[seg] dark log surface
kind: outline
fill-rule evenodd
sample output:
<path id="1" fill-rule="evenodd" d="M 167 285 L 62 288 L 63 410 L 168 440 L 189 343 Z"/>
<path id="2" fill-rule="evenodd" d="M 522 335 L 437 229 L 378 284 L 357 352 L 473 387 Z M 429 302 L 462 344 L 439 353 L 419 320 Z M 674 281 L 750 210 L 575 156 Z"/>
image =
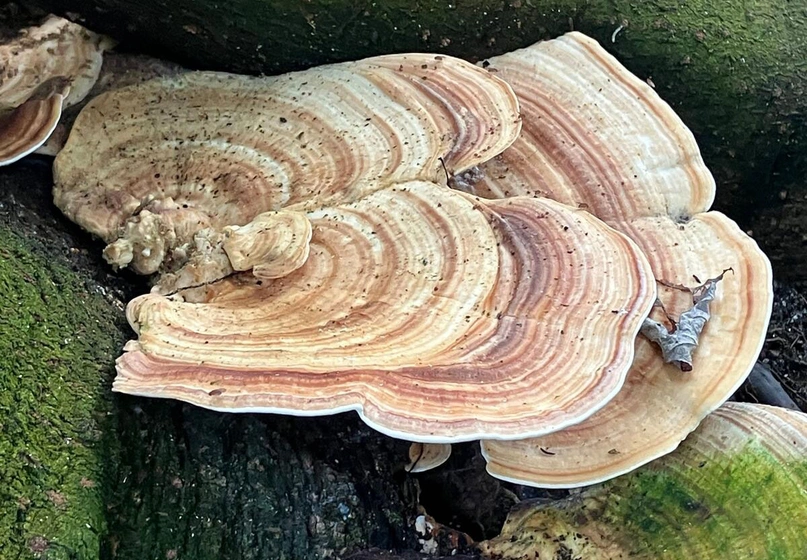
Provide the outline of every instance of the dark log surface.
<path id="1" fill-rule="evenodd" d="M 222 414 L 179 403 L 110 394 L 114 360 L 131 334 L 122 312 L 124 302 L 147 289 L 142 278 L 112 273 L 99 257 L 102 246 L 60 215 L 49 199 L 52 180 L 48 158 L 32 157 L 0 171 L 0 253 L 4 266 L 18 267 L 19 273 L 0 277 L 0 302 L 21 306 L 0 318 L 0 386 L 7 396 L 0 400 L 0 498 L 0 559 L 26 557 L 32 554 L 54 559 L 130 558 L 136 560 L 183 558 L 296 559 L 340 558 L 365 548 L 419 550 L 414 520 L 422 511 L 420 503 L 432 505 L 449 520 L 469 527 L 476 539 L 495 535 L 516 496 L 486 474 L 476 444 L 460 445 L 449 469 L 416 477 L 405 472 L 409 444 L 372 431 L 352 412 L 324 418 L 300 418 L 250 414 Z M 108 301 L 94 320 L 84 291 Z M 459 548 L 450 534 L 437 540 L 446 555 Z M 46 304 L 41 312 L 20 298 L 29 292 Z M 30 314 L 41 313 L 42 329 L 33 331 Z M 62 307 L 70 308 L 71 301 L 82 307 L 62 320 Z M 25 371 L 24 391 L 12 380 Z M 62 367 L 70 369 L 70 376 L 50 377 Z M 63 444 L 63 439 L 80 439 L 84 447 Z M 40 436 L 58 443 L 43 447 Z M 62 472 L 72 460 L 77 471 Z M 47 423 L 50 414 L 61 419 L 57 424 Z M 103 324 L 86 326 L 87 317 Z M 87 431 L 98 435 L 85 443 Z M 420 481 L 430 496 L 421 496 Z M 39 399 L 48 409 L 37 410 Z M 53 345 L 60 353 L 44 351 Z"/>
<path id="2" fill-rule="evenodd" d="M 801 410 L 795 402 L 785 390 L 769 367 L 763 363 L 757 363 L 752 370 L 746 382 L 746 389 L 756 395 L 760 403 L 787 408 L 793 410 Z"/>
<path id="3" fill-rule="evenodd" d="M 375 545 L 386 548 L 413 548 L 415 501 L 405 502 L 407 444 L 372 432 L 353 413 L 318 419 L 252 415 L 224 415 L 172 402 L 113 396 L 109 391 L 114 360 L 130 333 L 122 314 L 122 302 L 145 287 L 110 276 L 98 257 L 101 246 L 58 215 L 49 200 L 51 180 L 49 161 L 33 159 L 0 171 L 0 224 L 4 237 L 14 231 L 14 247 L 4 240 L 1 256 L 7 266 L 23 266 L 33 259 L 31 273 L 2 276 L 0 298 L 4 306 L 18 301 L 24 293 L 38 289 L 48 305 L 41 320 L 52 329 L 46 333 L 32 330 L 29 314 L 38 312 L 29 305 L 0 319 L 0 348 L 5 349 L 0 376 L 5 397 L 0 402 L 0 456 L 3 460 L 0 514 L 0 558 L 17 558 L 18 551 L 49 551 L 47 558 L 96 558 L 100 546 L 106 556 L 141 560 L 174 558 L 321 558 Z M 60 306 L 86 305 L 79 289 L 105 290 L 118 304 L 106 306 L 103 329 L 71 323 L 85 320 L 82 312 L 60 323 Z M 78 439 L 74 429 L 61 428 L 93 419 L 100 438 L 84 448 L 42 444 L 37 437 Z M 73 498 L 80 477 L 92 482 L 93 500 Z M 51 413 L 62 420 L 39 435 L 39 420 L 28 426 L 31 413 L 48 423 Z M 84 472 L 47 474 L 72 462 Z M 88 543 L 82 524 L 93 520 L 95 541 Z M 71 377 L 50 378 L 61 367 L 72 368 Z M 21 388 L 13 380 L 17 372 L 26 374 L 25 383 Z M 48 266 L 72 277 L 46 276 Z M 56 515 L 76 523 L 48 523 Z M 37 411 L 35 394 L 48 408 Z M 49 358 L 51 345 L 64 351 Z"/>

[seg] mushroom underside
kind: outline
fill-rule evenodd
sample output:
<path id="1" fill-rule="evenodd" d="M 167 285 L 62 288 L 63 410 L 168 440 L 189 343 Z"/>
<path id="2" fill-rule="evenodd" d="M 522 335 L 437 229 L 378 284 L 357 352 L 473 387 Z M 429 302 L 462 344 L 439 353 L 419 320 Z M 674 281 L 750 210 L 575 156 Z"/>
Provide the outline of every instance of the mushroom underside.
<path id="1" fill-rule="evenodd" d="M 22 30 L 19 35 L 0 45 L 0 68 L 6 69 L 0 79 L 0 158 L 0 166 L 12 163 L 41 148 L 56 129 L 63 110 L 82 101 L 97 80 L 102 62 L 102 53 L 114 45 L 110 39 L 90 32 L 80 26 L 62 18 L 50 16 L 39 26 Z"/>

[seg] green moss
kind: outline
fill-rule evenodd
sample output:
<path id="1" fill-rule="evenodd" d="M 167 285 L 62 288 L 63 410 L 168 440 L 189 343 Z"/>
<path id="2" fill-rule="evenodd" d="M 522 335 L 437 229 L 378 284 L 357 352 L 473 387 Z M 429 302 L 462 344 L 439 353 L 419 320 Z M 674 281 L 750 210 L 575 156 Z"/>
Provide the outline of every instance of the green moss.
<path id="1" fill-rule="evenodd" d="M 666 466 L 658 468 L 645 468 L 614 483 L 612 489 L 621 499 L 608 501 L 603 517 L 615 526 L 621 527 L 624 543 L 631 554 L 644 558 L 665 559 L 698 558 L 738 558 L 782 560 L 799 560 L 805 557 L 804 529 L 807 525 L 807 511 L 804 507 L 804 489 L 807 484 L 807 462 L 784 466 L 758 443 L 752 442 L 736 455 L 713 461 L 686 461 L 690 449 L 684 449 Z"/>
<path id="2" fill-rule="evenodd" d="M 83 281 L 63 264 L 54 263 L 31 251 L 25 242 L 0 226 L 0 348 L 0 558 L 97 559 L 106 530 L 104 494 L 115 450 L 109 435 L 111 402 L 109 386 L 113 360 L 121 345 L 120 311 L 99 295 L 90 293 Z"/>

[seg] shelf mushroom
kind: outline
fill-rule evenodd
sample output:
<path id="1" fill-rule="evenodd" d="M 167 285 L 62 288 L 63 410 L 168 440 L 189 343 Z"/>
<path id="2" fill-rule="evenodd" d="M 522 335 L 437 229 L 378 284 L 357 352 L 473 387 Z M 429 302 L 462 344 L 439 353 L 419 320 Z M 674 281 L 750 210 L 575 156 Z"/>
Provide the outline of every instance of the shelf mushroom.
<path id="1" fill-rule="evenodd" d="M 482 69 L 450 57 L 417 54 L 387 56 L 268 78 L 194 72 L 104 94 L 84 108 L 55 164 L 55 202 L 68 216 L 108 242 L 107 259 L 140 272 L 182 276 L 184 266 L 205 269 L 203 255 L 219 260 L 216 232 L 255 232 L 254 221 L 268 212 L 290 212 L 310 222 L 311 240 L 297 234 L 289 255 L 302 255 L 293 264 L 282 261 L 276 278 L 261 278 L 247 271 L 165 292 L 163 286 L 130 302 L 126 312 L 139 337 L 129 343 L 117 364 L 116 392 L 180 399 L 213 409 L 318 415 L 356 409 L 368 423 L 387 434 L 426 444 L 489 438 L 514 438 L 554 431 L 589 416 L 617 394 L 633 356 L 633 339 L 654 301 L 655 289 L 648 263 L 635 244 L 588 213 L 550 201 L 525 197 L 486 202 L 433 182 L 487 161 L 511 144 L 520 130 L 517 102 L 508 85 Z"/>
<path id="2" fill-rule="evenodd" d="M 92 87 L 83 99 L 64 109 L 57 125 L 49 137 L 34 153 L 43 155 L 56 156 L 64 146 L 74 122 L 80 112 L 87 103 L 99 95 L 105 92 L 141 83 L 159 77 L 175 76 L 188 71 L 178 64 L 138 54 L 120 53 L 113 51 L 104 51 L 103 60 L 97 79 Z"/>
<path id="3" fill-rule="evenodd" d="M 408 455 L 409 461 L 405 467 L 405 471 L 409 473 L 422 473 L 436 468 L 442 465 L 450 458 L 452 450 L 451 444 L 434 444 L 412 443 L 409 448 Z"/>
<path id="4" fill-rule="evenodd" d="M 624 388 L 606 407 L 580 424 L 544 437 L 511 442 L 487 441 L 482 443 L 490 474 L 504 479 L 542 487 L 573 487 L 599 482 L 629 471 L 673 450 L 682 439 L 738 388 L 754 364 L 763 343 L 773 299 L 770 263 L 755 243 L 722 213 L 708 211 L 714 196 L 714 182 L 702 160 L 691 132 L 649 86 L 634 76 L 591 39 L 577 32 L 489 60 L 489 69 L 512 85 L 522 106 L 523 130 L 518 140 L 500 156 L 482 166 L 471 180 L 457 183 L 463 190 L 494 199 L 512 196 L 546 197 L 585 209 L 632 238 L 647 256 L 658 281 L 660 306 L 652 317 L 673 329 L 670 321 L 693 306 L 692 289 L 730 269 L 716 287 L 710 318 L 701 335 L 690 373 L 665 362 L 659 348 L 641 336 L 636 342 L 636 357 Z"/>
<path id="5" fill-rule="evenodd" d="M 588 560 L 611 560 L 621 558 L 640 560 L 713 560 L 719 558 L 750 560 L 765 558 L 798 559 L 805 555 L 804 529 L 807 525 L 807 415 L 786 409 L 743 403 L 727 403 L 709 415 L 675 452 L 628 475 L 583 491 L 561 502 L 547 503 L 523 503 L 512 511 L 499 537 L 482 543 L 480 547 L 484 557 L 500 560 L 519 560 L 527 558 L 584 558 Z"/>
<path id="6" fill-rule="evenodd" d="M 63 109 L 79 102 L 87 95 L 98 77 L 101 68 L 103 51 L 113 46 L 110 39 L 87 31 L 82 27 L 62 18 L 51 16 L 40 26 L 23 30 L 20 35 L 0 45 L 0 137 L 0 165 L 10 164 L 33 152 L 43 145 L 57 126 Z"/>
<path id="7" fill-rule="evenodd" d="M 633 338 L 655 297 L 649 265 L 633 244 L 590 215 L 553 202 L 519 198 L 482 204 L 435 184 L 415 181 L 371 193 L 356 202 L 307 212 L 313 232 L 306 264 L 288 275 L 268 282 L 243 273 L 168 297 L 154 293 L 138 297 L 129 304 L 126 315 L 139 335 L 118 361 L 114 390 L 139 395 L 176 398 L 218 410 L 320 415 L 355 409 L 374 429 L 411 441 L 443 443 L 490 437 L 510 438 L 553 431 L 589 416 L 618 392 L 633 356 Z"/>
<path id="8" fill-rule="evenodd" d="M 55 162 L 55 202 L 66 215 L 110 244 L 105 255 L 114 266 L 132 266 L 139 274 L 178 270 L 191 255 L 193 236 L 207 227 L 218 233 L 226 226 L 243 226 L 261 213 L 280 209 L 305 210 L 355 200 L 383 186 L 410 179 L 439 180 L 443 164 L 449 172 L 483 162 L 510 145 L 520 129 L 517 103 L 509 87 L 470 64 L 433 54 L 382 57 L 267 78 L 210 73 L 190 73 L 117 90 L 94 99 L 77 118 L 68 144 Z"/>

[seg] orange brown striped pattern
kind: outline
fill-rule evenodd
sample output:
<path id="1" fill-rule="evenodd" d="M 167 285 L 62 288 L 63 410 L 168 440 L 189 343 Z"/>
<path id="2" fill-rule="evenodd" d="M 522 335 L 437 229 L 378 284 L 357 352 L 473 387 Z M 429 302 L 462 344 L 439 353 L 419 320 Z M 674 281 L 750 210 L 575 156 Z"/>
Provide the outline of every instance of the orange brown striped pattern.
<path id="1" fill-rule="evenodd" d="M 573 487 L 599 482 L 629 471 L 673 450 L 681 440 L 738 388 L 754 364 L 763 343 L 772 304 L 772 277 L 769 261 L 753 241 L 724 215 L 707 211 L 714 197 L 714 184 L 689 130 L 649 86 L 634 76 L 591 39 L 575 32 L 489 61 L 491 69 L 513 86 L 523 110 L 523 133 L 516 142 L 497 159 L 482 166 L 486 178 L 466 189 L 488 197 L 543 196 L 585 209 L 634 240 L 647 257 L 658 281 L 693 287 L 732 267 L 719 285 L 710 318 L 701 337 L 692 372 L 685 373 L 663 362 L 659 349 L 640 336 L 636 341 L 636 357 L 623 390 L 603 409 L 580 424 L 543 437 L 511 442 L 487 441 L 482 444 L 490 472 L 500 478 L 543 487 Z M 674 318 L 693 305 L 690 293 L 659 285 L 659 298 Z M 664 320 L 657 309 L 652 317 Z"/>
<path id="2" fill-rule="evenodd" d="M 278 412 L 310 415 L 357 409 L 368 423 L 386 433 L 414 441 L 447 442 L 489 437 L 511 438 L 553 431 L 589 416 L 617 393 L 633 356 L 632 340 L 655 297 L 650 268 L 635 244 L 590 215 L 551 201 L 526 198 L 485 202 L 432 183 L 410 182 L 371 193 L 357 202 L 308 212 L 314 230 L 307 262 L 295 272 L 277 280 L 259 281 L 249 275 L 240 275 L 168 298 L 153 293 L 135 299 L 128 308 L 129 320 L 140 336 L 118 361 L 114 390 L 141 395 L 176 398 L 218 410 Z"/>

